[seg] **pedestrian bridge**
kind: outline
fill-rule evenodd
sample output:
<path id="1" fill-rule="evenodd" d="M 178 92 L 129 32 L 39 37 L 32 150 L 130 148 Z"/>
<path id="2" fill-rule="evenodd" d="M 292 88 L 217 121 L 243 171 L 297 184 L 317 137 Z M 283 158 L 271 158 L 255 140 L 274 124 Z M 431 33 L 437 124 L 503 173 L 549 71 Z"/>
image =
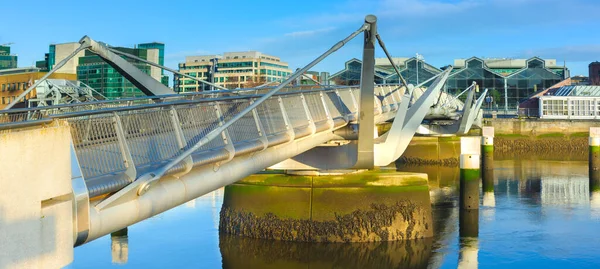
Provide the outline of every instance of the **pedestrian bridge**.
<path id="1" fill-rule="evenodd" d="M 472 89 L 465 104 L 443 93 L 442 88 L 452 68 L 434 77 L 427 89 L 410 85 L 373 85 L 374 45 L 377 38 L 387 55 L 391 58 L 376 31 L 374 18 L 367 17 L 367 22 L 352 34 L 278 86 L 239 90 L 227 90 L 182 94 L 164 94 L 147 97 L 0 111 L 0 134 L 28 129 L 68 124 L 71 137 L 71 173 L 73 200 L 74 245 L 80 245 L 153 216 L 255 173 L 270 168 L 311 170 L 334 169 L 370 169 L 376 166 L 386 166 L 401 156 L 426 116 L 443 115 L 456 122 L 456 132 L 465 132 L 470 129 L 479 111 L 485 93 L 475 101 Z M 322 86 L 307 88 L 289 86 L 291 82 L 324 58 L 360 33 L 365 33 L 363 79 L 360 86 Z M 86 37 L 81 43 L 101 55 L 110 54 L 110 49 L 85 45 L 92 41 Z M 144 84 L 144 76 L 128 74 L 151 94 L 153 85 Z M 378 134 L 376 125 L 391 124 L 388 132 Z M 453 107 L 455 111 L 452 117 L 440 112 L 443 107 Z M 127 74 L 126 63 L 107 60 L 121 68 Z M 47 165 L 56 165 L 50 157 L 39 156 L 46 159 Z"/>

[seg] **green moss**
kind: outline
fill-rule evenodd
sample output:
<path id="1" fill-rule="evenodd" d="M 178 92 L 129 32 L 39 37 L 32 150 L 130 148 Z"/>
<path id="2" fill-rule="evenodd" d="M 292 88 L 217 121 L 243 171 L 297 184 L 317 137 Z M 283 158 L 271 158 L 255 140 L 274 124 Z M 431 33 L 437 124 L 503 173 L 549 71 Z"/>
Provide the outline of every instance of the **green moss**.
<path id="1" fill-rule="evenodd" d="M 574 133 L 570 134 L 571 139 L 572 138 L 583 137 L 589 137 L 589 132 L 577 132 L 579 133 Z"/>
<path id="2" fill-rule="evenodd" d="M 537 138 L 541 139 L 548 138 L 565 138 L 565 134 L 561 133 L 545 133 L 547 134 L 542 134 L 537 136 Z"/>
<path id="3" fill-rule="evenodd" d="M 460 169 L 460 179 L 463 180 L 469 181 L 474 180 L 479 180 L 480 176 L 480 169 Z"/>
<path id="4" fill-rule="evenodd" d="M 427 185 L 427 179 L 426 175 L 413 173 L 401 172 L 397 172 L 394 170 L 376 170 L 372 171 L 368 171 L 356 173 L 334 176 L 314 176 L 313 186 L 316 188 L 331 187 L 352 187 L 375 186 L 387 186 L 385 187 L 396 186 Z"/>
<path id="5" fill-rule="evenodd" d="M 456 141 L 460 141 L 461 137 L 457 136 L 448 136 L 444 137 L 439 137 L 439 142 L 443 142 Z"/>
<path id="6" fill-rule="evenodd" d="M 519 134 L 495 134 L 495 137 L 506 138 L 528 138 L 530 137 L 525 135 Z"/>
<path id="7" fill-rule="evenodd" d="M 312 178 L 308 176 L 304 176 L 288 175 L 280 173 L 281 174 L 258 174 L 249 176 L 237 182 L 241 184 L 256 185 L 271 185 L 282 186 L 304 186 L 308 187 L 312 185 Z"/>

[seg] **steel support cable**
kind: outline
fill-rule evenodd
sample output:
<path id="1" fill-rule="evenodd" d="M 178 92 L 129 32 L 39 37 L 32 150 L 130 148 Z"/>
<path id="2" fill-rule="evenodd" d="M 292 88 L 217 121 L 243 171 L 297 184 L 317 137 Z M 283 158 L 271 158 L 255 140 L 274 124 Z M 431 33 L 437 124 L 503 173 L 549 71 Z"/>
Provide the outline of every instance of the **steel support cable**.
<path id="1" fill-rule="evenodd" d="M 220 136 L 222 132 L 261 104 L 285 86 L 300 76 L 328 56 L 342 47 L 348 42 L 361 33 L 369 28 L 369 24 L 364 23 L 360 28 L 341 41 L 337 43 L 324 53 L 301 69 L 293 73 L 289 78 L 279 85 L 271 90 L 242 111 L 220 126 L 210 132 L 196 143 L 195 145 L 186 150 L 170 162 L 159 168 L 153 172 L 148 173 L 140 178 L 150 175 L 149 183 L 159 179 L 170 169 L 185 159 L 197 150 L 214 139 Z"/>
<path id="2" fill-rule="evenodd" d="M 441 106 L 442 108 L 448 105 L 459 97 L 466 92 L 475 86 L 476 84 L 474 81 L 473 84 L 467 88 L 459 94 L 454 97 L 450 100 L 446 102 Z"/>
<path id="3" fill-rule="evenodd" d="M 180 72 L 162 65 L 158 64 L 155 63 L 124 52 L 108 47 L 108 50 L 119 55 L 120 55 L 136 60 L 143 62 L 152 66 L 160 68 L 168 71 L 185 77 L 205 84 L 223 90 L 231 91 L 230 90 L 226 88 L 207 81 L 202 80 L 197 78 Z"/>
<path id="4" fill-rule="evenodd" d="M 4 108 L 6 110 L 10 109 L 11 108 L 29 93 L 38 86 L 41 82 L 45 81 L 48 77 L 58 70 L 63 66 L 73 57 L 78 53 L 83 50 L 88 48 L 90 46 L 84 46 L 82 45 L 74 51 L 68 56 L 53 67 L 48 73 L 38 80 L 31 86 Z"/>
<path id="5" fill-rule="evenodd" d="M 386 55 L 388 59 L 393 67 L 403 85 L 408 89 L 408 85 L 407 83 L 400 73 L 391 56 L 387 50 L 383 41 L 379 34 L 377 33 L 375 36 L 377 39 L 380 46 Z"/>

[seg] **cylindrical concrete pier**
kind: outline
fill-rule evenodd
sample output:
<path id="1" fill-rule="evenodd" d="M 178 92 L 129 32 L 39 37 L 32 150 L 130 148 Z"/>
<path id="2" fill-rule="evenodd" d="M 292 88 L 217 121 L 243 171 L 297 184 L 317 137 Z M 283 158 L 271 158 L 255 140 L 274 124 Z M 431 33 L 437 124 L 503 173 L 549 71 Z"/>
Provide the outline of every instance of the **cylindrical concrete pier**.
<path id="1" fill-rule="evenodd" d="M 494 127 L 483 127 L 482 134 L 481 144 L 482 164 L 482 184 L 483 192 L 485 193 L 494 191 L 494 131 Z"/>
<path id="2" fill-rule="evenodd" d="M 480 171 L 480 137 L 461 137 L 461 144 L 460 167 L 460 209 L 479 209 L 479 182 L 481 174 Z"/>
<path id="3" fill-rule="evenodd" d="M 427 238 L 433 236 L 432 221 L 432 213 L 426 174 L 421 174 L 390 171 L 368 171 L 348 174 L 312 176 L 293 176 L 278 174 L 266 174 L 254 175 L 231 185 L 226 186 L 223 205 L 220 215 L 220 231 L 231 234 L 256 238 L 290 241 L 321 242 L 364 242 L 387 241 Z"/>
<path id="4" fill-rule="evenodd" d="M 600 191 L 600 127 L 590 127 L 589 140 L 589 188 L 590 192 Z"/>

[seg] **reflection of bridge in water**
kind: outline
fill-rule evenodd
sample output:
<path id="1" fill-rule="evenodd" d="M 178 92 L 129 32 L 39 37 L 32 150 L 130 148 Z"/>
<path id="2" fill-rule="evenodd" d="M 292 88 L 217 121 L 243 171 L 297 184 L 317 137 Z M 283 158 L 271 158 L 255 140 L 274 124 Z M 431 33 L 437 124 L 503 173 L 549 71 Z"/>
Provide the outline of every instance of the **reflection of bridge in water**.
<path id="1" fill-rule="evenodd" d="M 458 100 L 443 94 L 441 90 L 450 72 L 450 68 L 433 78 L 429 87 L 415 90 L 412 85 L 373 85 L 375 39 L 378 39 L 387 56 L 391 58 L 375 29 L 375 17 L 367 17 L 367 23 L 276 87 L 173 95 L 171 91 L 123 59 L 115 50 L 85 37 L 80 41 L 81 47 L 55 67 L 54 72 L 80 50 L 87 49 L 99 55 L 143 91 L 151 97 L 10 110 L 0 112 L 0 131 L 8 135 L 39 130 L 40 125 L 59 129 L 67 123 L 71 142 L 71 162 L 59 158 L 48 160 L 48 165 L 70 165 L 72 172 L 72 190 L 74 197 L 75 245 L 79 245 L 153 216 L 276 164 L 290 166 L 283 161 L 294 159 L 292 166 L 313 169 L 337 169 L 341 168 L 368 169 L 393 163 L 403 152 L 425 118 L 436 120 L 446 117 L 454 123 L 435 130 L 454 133 L 468 131 L 477 119 L 484 94 L 476 101 L 473 87 L 461 112 Z M 315 89 L 293 87 L 289 84 L 330 54 L 361 33 L 365 33 L 362 81 L 360 87 L 338 87 L 322 86 Z M 390 130 L 382 134 L 376 134 L 376 125 L 392 122 Z M 295 157 L 301 154 L 314 157 L 310 160 Z M 43 79 L 25 91 L 23 95 L 35 88 Z"/>

